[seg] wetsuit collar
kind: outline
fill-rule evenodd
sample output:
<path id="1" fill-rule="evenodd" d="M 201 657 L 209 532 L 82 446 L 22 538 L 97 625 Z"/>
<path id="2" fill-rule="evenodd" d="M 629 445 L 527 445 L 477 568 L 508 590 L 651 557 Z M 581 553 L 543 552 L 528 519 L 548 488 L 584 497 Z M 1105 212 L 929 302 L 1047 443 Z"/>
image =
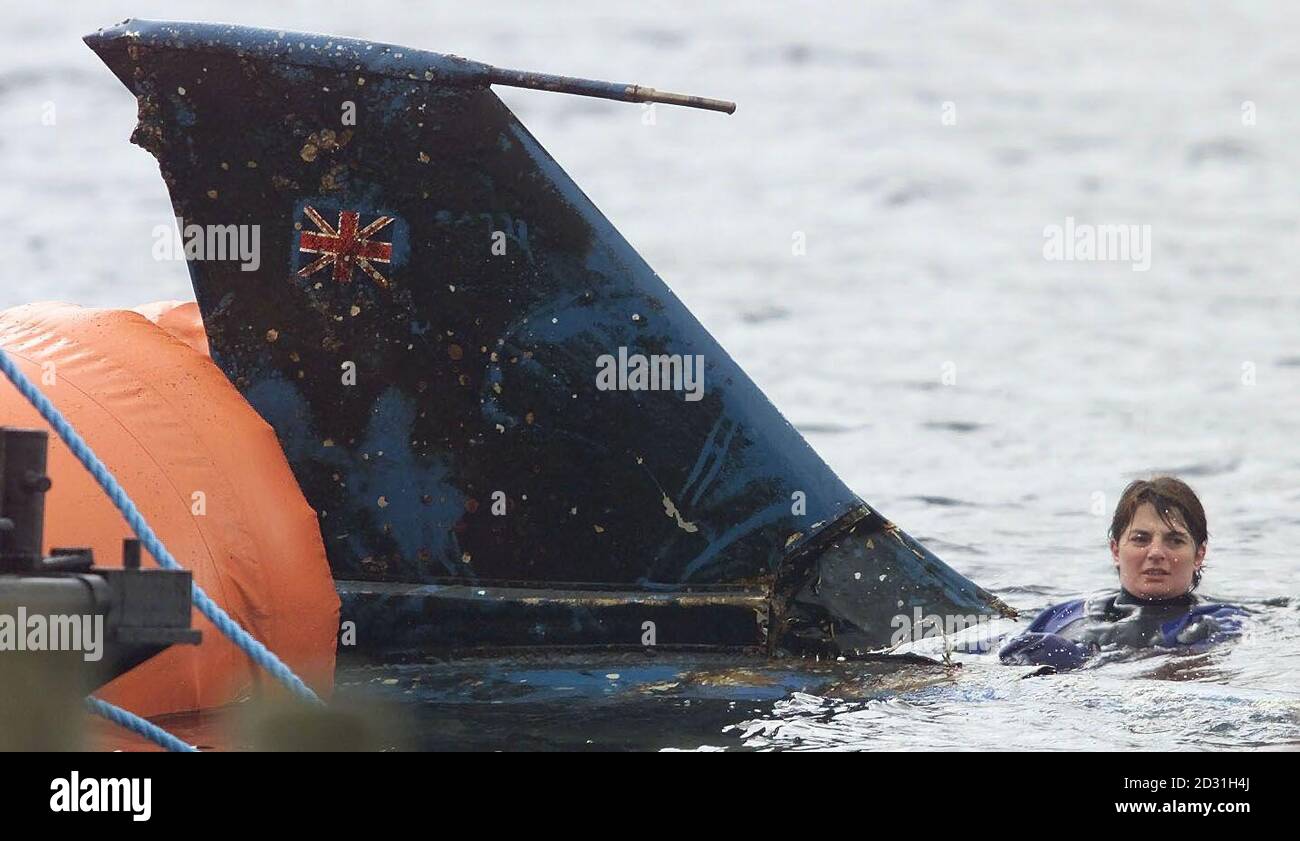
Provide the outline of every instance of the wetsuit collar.
<path id="1" fill-rule="evenodd" d="M 1121 586 L 1119 593 L 1116 597 L 1114 602 L 1115 606 L 1131 606 L 1135 607 L 1152 606 L 1170 607 L 1195 605 L 1198 600 L 1190 591 L 1181 595 L 1165 599 L 1146 599 L 1133 595 Z"/>

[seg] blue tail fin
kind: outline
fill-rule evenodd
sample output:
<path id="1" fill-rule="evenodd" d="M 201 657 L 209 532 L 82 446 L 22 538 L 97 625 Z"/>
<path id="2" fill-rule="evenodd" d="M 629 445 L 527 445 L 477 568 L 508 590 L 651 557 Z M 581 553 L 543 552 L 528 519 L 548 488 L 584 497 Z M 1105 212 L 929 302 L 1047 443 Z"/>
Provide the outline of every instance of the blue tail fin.
<path id="1" fill-rule="evenodd" d="M 129 21 L 85 39 L 140 101 L 134 141 L 157 156 L 178 217 L 207 231 L 256 225 L 260 247 L 256 260 L 192 259 L 188 265 L 216 362 L 275 430 L 320 524 L 335 577 L 352 581 L 684 592 L 693 588 L 760 590 L 772 597 L 770 642 L 857 634 L 866 648 L 888 641 L 891 617 L 920 605 L 931 613 L 1001 611 L 1001 605 L 875 513 L 834 474 L 491 90 L 493 68 L 466 59 L 346 39 L 214 25 Z M 835 596 L 819 588 L 847 574 Z"/>

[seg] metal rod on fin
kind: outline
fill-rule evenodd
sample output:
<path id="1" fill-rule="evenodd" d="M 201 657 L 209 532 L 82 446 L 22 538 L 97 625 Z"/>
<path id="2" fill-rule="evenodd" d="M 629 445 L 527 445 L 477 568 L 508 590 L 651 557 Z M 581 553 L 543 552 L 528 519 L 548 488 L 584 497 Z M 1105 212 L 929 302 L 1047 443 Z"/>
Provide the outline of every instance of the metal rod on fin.
<path id="1" fill-rule="evenodd" d="M 655 102 L 703 109 L 731 114 L 736 110 L 736 103 L 729 101 L 656 90 L 650 87 L 499 68 L 491 68 L 488 77 L 489 83 L 517 87 L 588 96 L 630 102 Z"/>

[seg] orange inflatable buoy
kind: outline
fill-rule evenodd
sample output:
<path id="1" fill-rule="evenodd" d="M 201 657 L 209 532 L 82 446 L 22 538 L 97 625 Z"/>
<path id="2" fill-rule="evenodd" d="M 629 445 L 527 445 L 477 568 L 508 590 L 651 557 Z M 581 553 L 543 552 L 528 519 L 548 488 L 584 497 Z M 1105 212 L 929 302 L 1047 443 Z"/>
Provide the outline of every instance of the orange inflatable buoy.
<path id="1" fill-rule="evenodd" d="M 197 302 L 188 302 L 171 300 L 152 303 L 137 307 L 133 310 L 142 315 L 204 356 L 210 356 L 208 340 Z"/>
<path id="2" fill-rule="evenodd" d="M 332 688 L 339 605 L 315 514 L 304 499 L 274 433 L 206 355 L 207 344 L 196 305 L 167 301 L 134 311 L 93 309 L 58 303 L 31 304 L 0 312 L 0 346 L 68 419 L 117 478 L 169 550 L 217 603 L 324 697 Z M 108 684 L 96 695 L 145 716 L 222 706 L 247 696 L 253 688 L 275 683 L 196 611 L 192 617 L 203 638 L 199 646 L 175 646 Z M 90 546 L 98 566 L 121 566 L 122 540 L 134 535 L 91 476 L 51 431 L 48 471 L 54 484 L 46 499 L 45 546 Z M 49 429 L 32 406 L 0 376 L 0 425 Z"/>

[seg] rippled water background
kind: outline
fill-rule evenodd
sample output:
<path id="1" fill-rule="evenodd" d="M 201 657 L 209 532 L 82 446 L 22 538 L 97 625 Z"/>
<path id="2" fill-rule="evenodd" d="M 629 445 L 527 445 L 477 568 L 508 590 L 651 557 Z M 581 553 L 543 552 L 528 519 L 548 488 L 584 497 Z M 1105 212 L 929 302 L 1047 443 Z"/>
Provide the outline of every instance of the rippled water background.
<path id="1" fill-rule="evenodd" d="M 626 81 L 739 101 L 734 117 L 658 106 L 648 126 L 641 106 L 513 90 L 497 91 L 852 488 L 962 572 L 1025 611 L 1114 583 L 1104 539 L 1110 511 L 1127 480 L 1156 471 L 1176 471 L 1203 495 L 1212 533 L 1204 592 L 1256 606 L 1255 628 L 1247 642 L 1200 659 L 1161 656 L 1033 681 L 976 655 L 950 681 L 880 701 L 843 701 L 797 693 L 736 722 L 715 744 L 851 748 L 1197 748 L 1300 744 L 1300 610 L 1260 602 L 1299 595 L 1300 479 L 1300 262 L 1300 9 L 1283 0 L 1210 8 L 1178 2 L 1079 2 L 740 3 L 422 3 L 326 4 L 133 2 L 25 4 L 7 7 L 0 62 L 1 307 L 45 298 L 116 307 L 192 295 L 183 265 L 151 260 L 152 229 L 172 216 L 154 159 L 129 143 L 135 103 L 78 37 L 128 16 L 216 20 L 355 36 L 450 52 L 505 66 Z M 1151 225 L 1152 265 L 1045 261 L 1043 228 L 1078 223 Z M 791 254 L 795 231 L 806 235 L 806 255 Z M 56 125 L 41 125 L 44 103 L 55 104 Z"/>

